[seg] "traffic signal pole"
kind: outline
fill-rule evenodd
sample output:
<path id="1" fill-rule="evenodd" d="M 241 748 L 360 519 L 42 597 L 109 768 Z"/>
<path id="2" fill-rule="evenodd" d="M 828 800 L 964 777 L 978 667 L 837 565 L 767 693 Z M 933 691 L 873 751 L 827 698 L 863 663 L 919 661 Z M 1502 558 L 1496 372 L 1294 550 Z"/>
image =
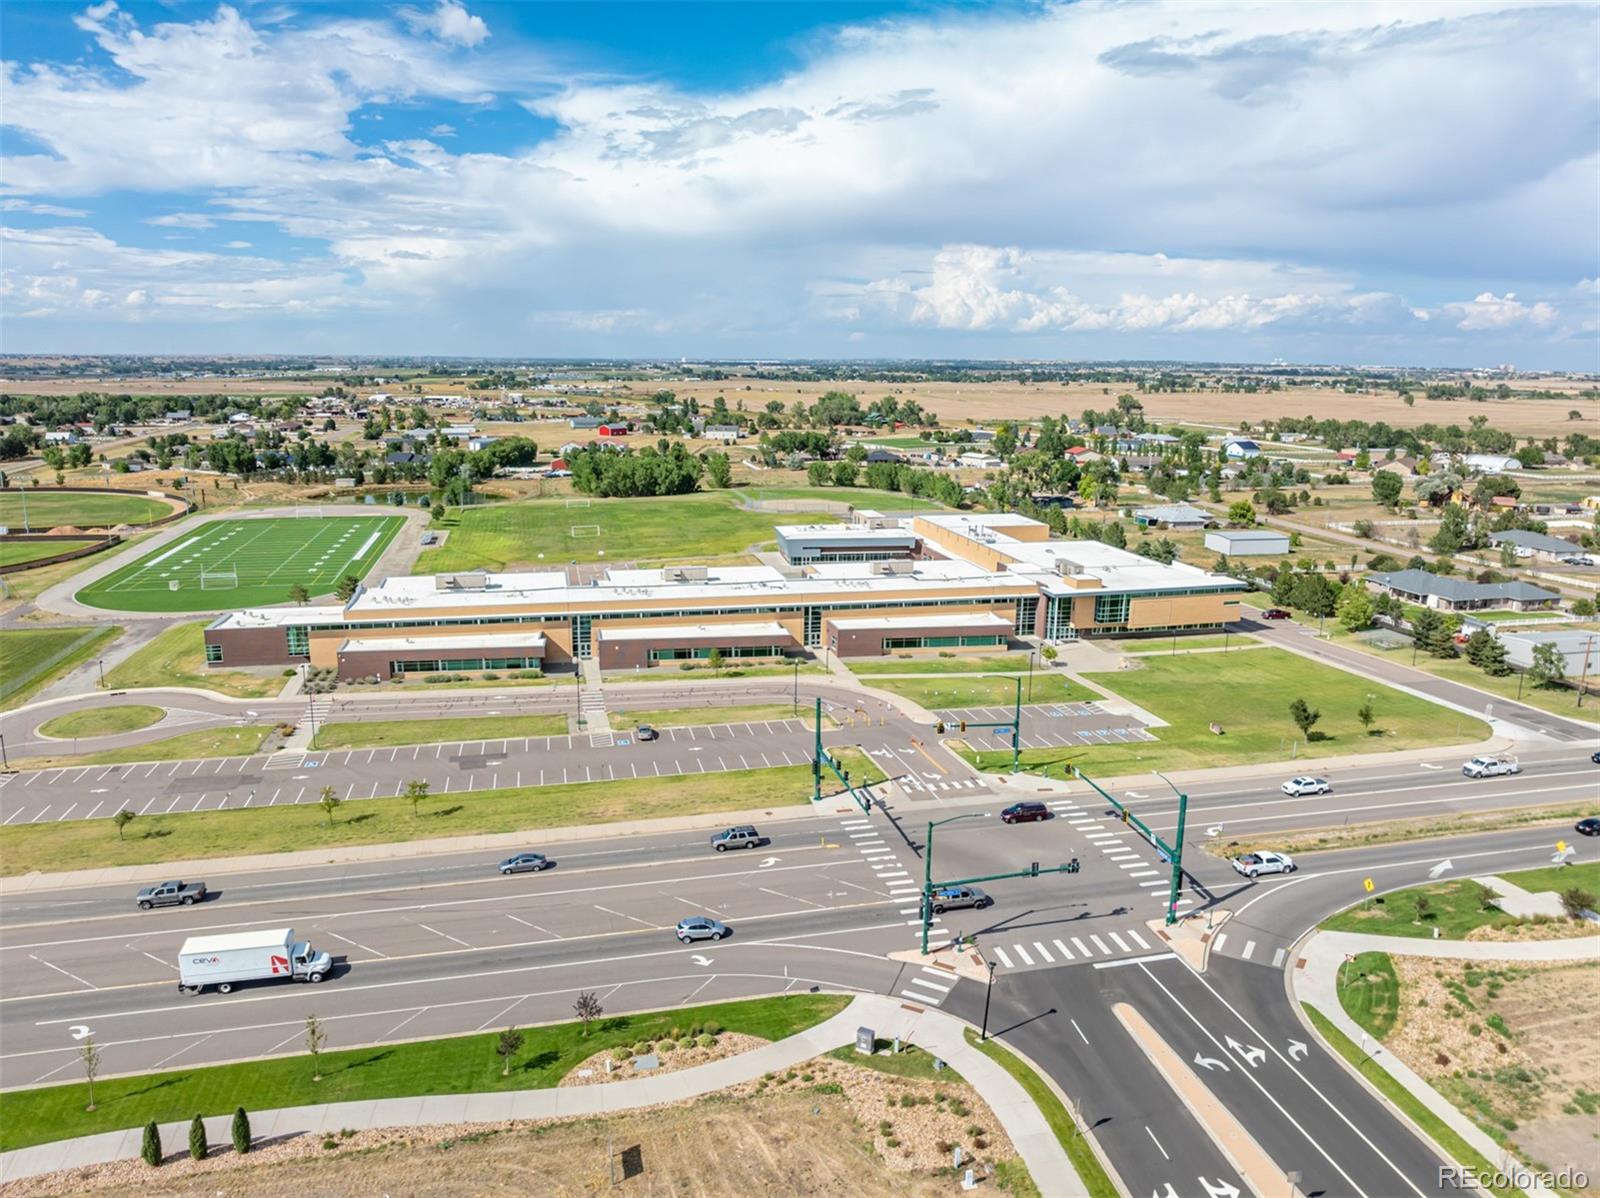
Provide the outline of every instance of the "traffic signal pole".
<path id="1" fill-rule="evenodd" d="M 849 771 L 840 769 L 837 763 L 823 748 L 821 735 L 822 701 L 818 696 L 815 701 L 814 718 L 813 795 L 812 802 L 820 802 L 822 798 L 822 785 L 823 767 L 827 768 L 847 790 L 864 814 L 871 814 L 871 800 L 859 793 L 849 779 Z"/>
<path id="2" fill-rule="evenodd" d="M 1126 806 L 1085 775 L 1077 766 L 1068 765 L 1068 774 L 1088 785 L 1116 810 L 1124 824 L 1137 828 L 1147 840 L 1166 856 L 1171 865 L 1171 874 L 1164 922 L 1169 926 L 1177 922 L 1176 906 L 1182 889 L 1183 879 L 1182 852 L 1186 819 L 1188 796 L 1171 783 L 1164 775 L 1157 773 L 1177 794 L 1179 802 L 1175 845 L 1169 845 Z"/>
<path id="3" fill-rule="evenodd" d="M 921 907 L 922 924 L 921 947 L 922 954 L 927 955 L 933 913 L 933 895 L 936 890 L 1006 879 L 1038 877 L 1042 875 L 1055 873 L 1074 874 L 1080 872 L 1080 864 L 1076 858 L 1055 867 L 1041 867 L 1038 862 L 1033 862 L 1029 869 L 976 877 L 950 880 L 933 883 L 929 877 L 931 870 L 931 854 L 929 854 L 930 863 L 925 870 L 924 892 Z"/>
<path id="4" fill-rule="evenodd" d="M 1012 760 L 1010 773 L 1015 774 L 1020 772 L 1020 711 L 1022 704 L 1022 677 L 1008 678 L 1016 687 L 1013 709 L 1013 719 L 1010 723 Z M 999 721 L 975 721 L 961 720 L 958 725 L 963 733 L 969 728 L 1005 728 L 1006 724 Z M 944 721 L 940 720 L 935 729 L 942 735 L 945 730 Z M 979 676 L 987 678 L 996 676 Z"/>

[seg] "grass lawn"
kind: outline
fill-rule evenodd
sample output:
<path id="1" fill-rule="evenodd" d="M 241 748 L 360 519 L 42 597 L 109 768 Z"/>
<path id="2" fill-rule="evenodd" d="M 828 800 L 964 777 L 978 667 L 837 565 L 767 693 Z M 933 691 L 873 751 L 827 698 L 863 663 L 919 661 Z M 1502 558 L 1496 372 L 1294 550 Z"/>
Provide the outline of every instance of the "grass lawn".
<path id="1" fill-rule="evenodd" d="M 1320 1037 L 1432 1139 L 1450 1160 L 1477 1171 L 1480 1177 L 1490 1179 L 1497 1174 L 1496 1167 L 1477 1153 L 1414 1095 L 1365 1053 L 1310 1004 L 1301 1004 Z M 1489 1192 L 1499 1198 L 1522 1198 L 1523 1190 L 1507 1186 L 1489 1186 Z"/>
<path id="2" fill-rule="evenodd" d="M 18 706 L 51 681 L 92 657 L 96 651 L 121 633 L 120 626 L 104 627 L 44 627 L 0 630 L 0 707 L 7 708 Z"/>
<path id="3" fill-rule="evenodd" d="M 529 671 L 513 671 L 500 674 L 498 678 L 488 678 L 481 674 L 451 672 L 444 681 L 433 683 L 425 682 L 423 677 L 438 677 L 434 674 L 422 677 L 410 676 L 403 681 L 390 681 L 385 683 L 383 689 L 387 691 L 448 691 L 464 689 L 517 689 L 555 685 L 562 682 L 572 686 L 571 675 L 555 677 L 541 674 L 536 677 L 519 678 L 512 675 Z"/>
<path id="4" fill-rule="evenodd" d="M 671 667 L 660 667 L 630 671 L 612 671 L 604 674 L 603 682 L 613 684 L 638 682 L 645 683 L 685 683 L 707 678 L 715 680 L 785 677 L 791 677 L 796 673 L 793 665 L 733 667 L 725 666 L 719 673 L 697 663 L 691 670 Z M 801 662 L 798 672 L 801 677 L 825 675 L 829 672 L 822 665 L 811 662 Z"/>
<path id="5" fill-rule="evenodd" d="M 901 493 L 863 488 L 837 488 L 832 486 L 819 488 L 750 487 L 740 488 L 737 493 L 750 500 L 821 500 L 851 504 L 855 508 L 881 511 L 930 510 L 945 510 L 944 505 L 931 498 L 918 498 Z M 792 512 L 781 523 L 794 523 Z"/>
<path id="6" fill-rule="evenodd" d="M 292 585 L 302 584 L 312 596 L 331 594 L 344 575 L 364 577 L 402 526 L 405 518 L 391 515 L 366 516 L 250 518 L 217 520 L 196 526 L 185 535 L 88 585 L 75 596 L 81 604 L 114 611 L 165 612 L 212 611 L 288 602 Z M 208 589 L 202 583 L 202 571 L 236 570 L 237 585 Z"/>
<path id="7" fill-rule="evenodd" d="M 697 726 L 716 724 L 775 721 L 799 718 L 810 722 L 814 714 L 813 706 L 803 701 L 797 709 L 789 703 L 738 706 L 645 710 L 608 713 L 613 729 L 630 730 L 643 723 L 659 728 Z M 825 713 L 822 720 L 824 728 L 837 727 L 836 722 Z"/>
<path id="8" fill-rule="evenodd" d="M 38 730 L 45 735 L 59 738 L 100 736 L 139 730 L 159 722 L 166 714 L 162 708 L 144 705 L 106 707 L 83 710 L 57 717 L 42 724 Z"/>
<path id="9" fill-rule="evenodd" d="M 85 1112 L 86 1092 L 81 1082 L 0 1094 L 0 1151 L 62 1139 L 200 1115 L 226 1115 L 241 1105 L 251 1112 L 292 1106 L 409 1096 L 495 1092 L 552 1087 L 582 1060 L 599 1051 L 668 1038 L 673 1030 L 714 1023 L 720 1030 L 779 1040 L 822 1022 L 844 1009 L 850 999 L 829 993 L 797 995 L 678 1008 L 652 1013 L 601 1016 L 585 1036 L 578 1022 L 524 1029 L 525 1040 L 505 1078 L 495 1045 L 500 1029 L 482 1034 L 321 1053 L 322 1080 L 316 1083 L 304 1052 L 271 1059 L 102 1080 L 96 1084 L 96 1111 Z"/>
<path id="10" fill-rule="evenodd" d="M 914 675 L 980 673 L 1025 673 L 1028 669 L 1030 654 L 1008 654 L 993 656 L 967 656 L 953 654 L 934 657 L 909 656 L 863 659 L 847 659 L 846 663 L 851 672 L 861 676 L 878 675 Z M 1049 668 L 1045 663 L 1035 662 L 1035 673 L 1042 673 Z"/>
<path id="11" fill-rule="evenodd" d="M 20 532 L 25 525 L 35 532 L 48 531 L 53 527 L 68 526 L 84 528 L 144 524 L 171 514 L 173 509 L 168 503 L 140 495 L 124 493 L 85 494 L 29 489 L 0 492 L 0 523 Z"/>
<path id="12" fill-rule="evenodd" d="M 264 676 L 247 672 L 208 668 L 204 661 L 203 629 L 209 621 L 196 621 L 174 626 L 159 634 L 106 674 L 106 685 L 115 690 L 170 686 L 206 689 L 241 698 L 256 698 L 276 695 L 285 683 L 280 670 Z"/>
<path id="13" fill-rule="evenodd" d="M 38 756 L 10 762 L 14 769 L 47 769 L 136 762 L 152 762 L 249 755 L 257 751 L 264 740 L 273 730 L 271 726 L 245 726 L 197 730 L 128 747 L 85 754 Z"/>
<path id="14" fill-rule="evenodd" d="M 1357 1024 L 1378 1040 L 1384 1039 L 1393 1028 L 1400 1010 L 1399 992 L 1400 984 L 1389 954 L 1381 952 L 1362 952 L 1340 966 L 1337 982 L 1338 994 L 1342 1008 Z"/>
<path id="15" fill-rule="evenodd" d="M 1262 647 L 1262 643 L 1248 636 L 1240 635 L 1208 635 L 1165 637 L 1126 639 L 1115 642 L 1115 647 L 1124 653 L 1138 656 L 1172 654 L 1175 646 L 1178 654 L 1188 650 L 1243 649 L 1248 650 Z"/>
<path id="16" fill-rule="evenodd" d="M 796 522 L 793 514 L 756 512 L 743 509 L 729 492 L 711 492 L 655 498 L 592 499 L 587 507 L 567 507 L 567 500 L 547 500 L 453 508 L 440 527 L 449 532 L 444 545 L 421 553 L 415 573 L 476 569 L 554 568 L 565 562 L 605 560 L 619 562 L 703 561 L 708 558 L 742 554 L 750 545 L 771 540 L 776 525 Z M 830 519 L 812 515 L 806 520 Z"/>
<path id="17" fill-rule="evenodd" d="M 1091 1198 L 1118 1198 L 1119 1192 L 1102 1165 L 1092 1146 L 1078 1128 L 1070 1113 L 1056 1093 L 1034 1070 L 1013 1053 L 993 1040 L 983 1041 L 969 1028 L 963 1032 L 969 1043 L 1001 1065 L 1022 1087 L 1040 1110 L 1068 1157 Z"/>
<path id="18" fill-rule="evenodd" d="M 415 840 L 707 813 L 808 805 L 813 788 L 810 765 L 766 769 L 440 794 L 423 800 L 415 817 L 407 799 L 393 798 L 353 801 L 341 809 L 330 826 L 325 813 L 313 804 L 140 816 L 121 841 L 107 819 L 0 826 L 0 875 L 133 865 L 251 853 L 280 853 L 335 846 L 410 842 Z M 841 788 L 825 773 L 824 794 L 838 794 Z"/>
<path id="19" fill-rule="evenodd" d="M 36 567 L 4 575 L 6 598 L 0 601 L 0 606 L 10 602 L 26 602 L 35 599 L 50 587 L 63 582 L 101 560 L 100 555 L 95 554 L 55 564 Z M 155 535 L 152 531 L 126 537 L 117 548 L 119 552 L 133 547 Z"/>
<path id="20" fill-rule="evenodd" d="M 318 729 L 313 747 L 318 750 L 369 748 L 457 741 L 490 741 L 540 736 L 567 735 L 566 715 L 534 715 L 400 721 L 329 722 Z"/>
<path id="21" fill-rule="evenodd" d="M 947 1065 L 939 1071 L 933 1068 L 934 1057 L 929 1053 L 913 1045 L 904 1045 L 899 1053 L 891 1053 L 892 1041 L 875 1039 L 874 1044 L 876 1051 L 871 1057 L 858 1053 L 852 1044 L 833 1049 L 825 1055 L 844 1062 L 895 1076 L 933 1081 L 959 1082 L 963 1081 L 959 1073 Z"/>
<path id="22" fill-rule="evenodd" d="M 1141 659 L 1141 668 L 1091 675 L 1097 683 L 1169 722 L 1169 727 L 1152 729 L 1158 741 L 1023 751 L 1024 764 L 1035 768 L 1071 760 L 1093 776 L 1163 769 L 1202 768 L 1288 758 L 1294 742 L 1301 756 L 1380 752 L 1474 741 L 1489 735 L 1485 723 L 1286 651 L 1268 648 L 1237 654 L 1156 655 Z M 1315 729 L 1325 737 L 1307 746 L 1289 715 L 1290 704 L 1299 697 L 1323 714 Z M 1370 693 L 1377 717 L 1372 736 L 1363 730 L 1355 715 Z M 985 769 L 1010 755 L 991 753 L 981 756 Z M 1224 735 L 1213 734 L 1208 726 L 1215 719 L 1224 729 Z"/>
<path id="23" fill-rule="evenodd" d="M 1013 678 L 935 677 L 922 678 L 874 678 L 871 686 L 908 698 L 930 710 L 941 710 L 990 706 L 1010 707 L 1014 702 L 1017 692 Z M 1054 703 L 1074 697 L 1074 691 L 1063 676 L 1035 671 L 1030 688 L 1025 675 L 1020 679 L 1023 683 L 1022 703 Z"/>
<path id="24" fill-rule="evenodd" d="M 0 567 L 9 566 L 80 549 L 92 543 L 88 540 L 61 540 L 49 542 L 0 541 Z"/>
<path id="25" fill-rule="evenodd" d="M 1492 925 L 1509 926 L 1519 922 L 1494 908 L 1485 908 L 1479 897 L 1479 885 L 1467 878 L 1415 887 L 1379 896 L 1330 917 L 1320 925 L 1322 929 L 1430 939 L 1436 927 L 1445 939 L 1460 939 L 1475 928 Z M 1578 888 L 1593 893 L 1600 890 L 1600 862 L 1498 875 L 1532 892 Z M 1417 901 L 1420 896 L 1427 901 L 1427 912 L 1419 917 Z"/>

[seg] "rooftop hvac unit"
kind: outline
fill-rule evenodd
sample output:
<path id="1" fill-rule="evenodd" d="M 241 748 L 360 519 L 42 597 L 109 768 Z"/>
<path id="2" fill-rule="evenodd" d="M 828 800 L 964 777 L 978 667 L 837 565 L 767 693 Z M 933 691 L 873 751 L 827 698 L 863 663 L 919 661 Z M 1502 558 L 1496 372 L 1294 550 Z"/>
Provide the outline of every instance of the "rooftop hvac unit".
<path id="1" fill-rule="evenodd" d="M 1058 574 L 1068 576 L 1080 576 L 1083 572 L 1083 567 L 1076 563 L 1058 557 L 1055 562 L 1055 569 Z"/>
<path id="2" fill-rule="evenodd" d="M 435 574 L 435 583 L 436 591 L 481 591 L 488 588 L 488 574 L 484 572 L 467 572 L 452 574 Z"/>
<path id="3" fill-rule="evenodd" d="M 708 568 L 704 566 L 674 566 L 663 569 L 663 577 L 665 581 L 680 582 L 705 582 L 708 578 Z"/>
<path id="4" fill-rule="evenodd" d="M 893 575 L 904 576 L 913 574 L 915 569 L 915 562 L 906 560 L 885 560 L 873 563 L 874 573 L 880 575 Z"/>

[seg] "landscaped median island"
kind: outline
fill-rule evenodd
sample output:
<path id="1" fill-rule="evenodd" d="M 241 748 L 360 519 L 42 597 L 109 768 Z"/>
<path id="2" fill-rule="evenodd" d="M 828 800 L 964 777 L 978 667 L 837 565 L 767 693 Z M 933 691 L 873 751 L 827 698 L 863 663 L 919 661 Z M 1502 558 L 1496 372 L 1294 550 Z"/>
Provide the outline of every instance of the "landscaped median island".
<path id="1" fill-rule="evenodd" d="M 1257 649 L 1244 653 L 1154 654 L 1139 658 L 1138 668 L 1084 676 L 1168 723 L 1152 730 L 1157 740 L 1022 751 L 1022 766 L 1035 769 L 1073 762 L 1095 777 L 1163 770 L 1219 767 L 1308 756 L 1346 755 L 1475 742 L 1490 735 L 1487 723 L 1281 649 Z M 1010 750 L 977 752 L 969 748 L 962 754 L 983 769 L 1010 767 Z M 1298 699 L 1319 717 L 1304 736 L 1290 712 Z M 1359 715 L 1368 706 L 1373 720 L 1368 728 Z"/>
<path id="2" fill-rule="evenodd" d="M 41 735 L 61 739 L 77 737 L 95 737 L 141 730 L 159 722 L 166 714 L 163 708 L 146 705 L 123 705 L 83 709 L 53 718 L 41 724 L 37 730 Z"/>
<path id="3" fill-rule="evenodd" d="M 1017 699 L 1017 680 L 1022 683 L 1021 699 L 1023 703 L 1053 703 L 1090 697 L 1080 688 L 1074 688 L 1063 676 L 1036 671 L 1030 680 L 1025 673 L 998 677 L 942 676 L 912 677 L 873 677 L 867 685 L 909 699 L 931 711 L 984 707 L 1011 707 Z"/>
<path id="4" fill-rule="evenodd" d="M 1021 653 L 992 656 L 972 656 L 964 654 L 942 653 L 937 656 L 896 655 L 883 658 L 867 658 L 849 659 L 846 663 L 851 672 L 859 676 L 985 673 L 1027 673 L 1031 655 Z M 1043 674 L 1045 663 L 1035 663 L 1037 672 Z"/>
<path id="5" fill-rule="evenodd" d="M 138 816 L 119 834 L 108 819 L 0 825 L 0 875 L 96 868 L 251 854 L 267 854 L 342 846 L 378 844 L 659 818 L 809 805 L 813 786 L 810 765 L 743 771 L 713 772 L 596 782 L 431 794 L 414 805 L 405 797 L 354 800 L 340 805 L 331 815 L 310 799 L 302 804 Z M 884 777 L 865 756 L 851 749 L 837 752 L 855 782 L 864 784 Z M 838 782 L 824 771 L 824 794 L 838 794 Z"/>
<path id="6" fill-rule="evenodd" d="M 1440 835 L 1460 835 L 1476 831 L 1502 830 L 1519 826 L 1567 825 L 1580 818 L 1600 815 L 1600 800 L 1585 802 L 1449 813 L 1373 823 L 1344 824 L 1298 832 L 1263 832 L 1239 839 L 1210 838 L 1204 842 L 1205 851 L 1230 859 L 1244 852 L 1266 849 L 1294 854 L 1425 840 Z M 1307 821 L 1316 821 L 1315 811 L 1306 815 Z"/>
<path id="7" fill-rule="evenodd" d="M 340 721 L 327 723 L 318 728 L 313 744 L 315 750 L 361 749 L 377 747 L 408 746 L 448 742 L 494 741 L 532 737 L 565 736 L 569 728 L 566 715 L 525 715 L 521 716 L 483 716 L 471 718 L 400 721 Z"/>

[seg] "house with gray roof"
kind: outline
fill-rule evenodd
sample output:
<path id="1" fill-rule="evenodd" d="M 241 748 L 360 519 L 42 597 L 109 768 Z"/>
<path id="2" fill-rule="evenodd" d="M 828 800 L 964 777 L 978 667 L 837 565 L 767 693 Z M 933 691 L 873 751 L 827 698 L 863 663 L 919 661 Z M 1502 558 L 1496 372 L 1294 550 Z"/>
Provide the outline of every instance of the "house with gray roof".
<path id="1" fill-rule="evenodd" d="M 1173 529 L 1200 529 L 1217 522 L 1217 517 L 1208 511 L 1189 504 L 1179 503 L 1134 509 L 1135 521 L 1142 527 L 1155 527 Z"/>
<path id="2" fill-rule="evenodd" d="M 1467 579 L 1433 574 L 1423 570 L 1408 569 L 1396 572 L 1368 574 L 1367 581 L 1373 586 L 1402 600 L 1443 611 L 1457 612 L 1487 609 L 1534 610 L 1555 607 L 1560 598 L 1559 593 L 1519 581 L 1492 583 L 1478 583 Z"/>
<path id="3" fill-rule="evenodd" d="M 1573 542 L 1541 533 L 1525 530 L 1510 530 L 1491 534 L 1488 539 L 1491 546 L 1497 548 L 1507 544 L 1511 545 L 1519 558 L 1535 558 L 1554 561 L 1583 551 Z"/>

